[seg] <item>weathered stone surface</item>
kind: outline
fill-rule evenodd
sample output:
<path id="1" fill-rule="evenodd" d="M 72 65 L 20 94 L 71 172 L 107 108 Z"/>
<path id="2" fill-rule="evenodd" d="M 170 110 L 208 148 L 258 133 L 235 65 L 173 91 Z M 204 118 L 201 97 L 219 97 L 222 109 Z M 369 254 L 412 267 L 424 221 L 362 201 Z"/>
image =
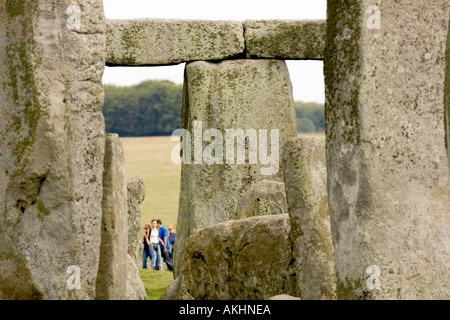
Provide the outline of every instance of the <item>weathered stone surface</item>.
<path id="1" fill-rule="evenodd" d="M 450 263 L 450 237 L 449 220 L 450 204 L 448 156 L 445 147 L 443 92 L 445 63 L 445 46 L 450 6 L 447 0 L 436 0 L 432 6 L 422 1 L 378 1 L 381 14 L 380 29 L 377 29 L 376 11 L 370 0 L 336 1 L 328 1 L 327 41 L 324 62 L 326 101 L 328 193 L 337 275 L 337 295 L 341 299 L 450 299 L 450 279 L 447 274 Z M 409 19 L 418 13 L 421 19 Z"/>
<path id="2" fill-rule="evenodd" d="M 243 217 L 245 212 L 239 212 L 240 202 L 244 193 L 261 180 L 268 180 L 283 183 L 282 170 L 279 169 L 279 148 L 288 137 L 296 136 L 296 120 L 293 106 L 292 87 L 285 62 L 277 60 L 234 60 L 217 63 L 207 62 L 193 62 L 186 65 L 183 100 L 182 127 L 190 133 L 191 147 L 191 164 L 182 163 L 181 185 L 177 231 L 177 246 L 175 246 L 175 274 L 177 278 L 179 268 L 178 264 L 183 254 L 185 242 L 193 230 L 220 222 Z M 206 133 L 208 129 L 217 129 L 224 140 L 222 145 L 218 135 L 216 144 L 223 147 L 223 157 L 219 155 L 214 161 L 208 162 L 208 157 L 203 157 L 202 150 L 206 150 L 213 143 L 207 143 L 216 138 L 206 139 L 202 142 L 201 132 Z M 274 161 L 263 163 L 261 155 L 267 150 L 260 146 L 257 160 L 252 165 L 249 160 L 250 156 L 257 149 L 250 142 L 255 140 L 248 137 L 244 138 L 244 133 L 253 131 L 259 144 L 264 136 L 267 141 L 268 153 Z M 242 147 L 226 149 L 227 129 L 242 129 Z M 236 155 L 239 150 L 245 150 L 245 163 L 238 165 Z M 233 164 L 226 157 L 231 155 L 230 150 L 235 150 L 235 160 Z M 278 132 L 278 139 L 274 137 L 273 142 L 271 135 Z M 200 153 L 195 152 L 199 144 Z M 271 153 L 272 146 L 277 150 Z M 267 128 L 267 132 L 259 131 Z M 202 159 L 197 159 L 198 153 Z"/>
<path id="3" fill-rule="evenodd" d="M 125 158 L 121 142 L 117 134 L 106 134 L 104 167 L 103 180 L 103 197 L 102 204 L 103 212 L 101 232 L 100 258 L 96 286 L 96 299 L 107 300 L 112 300 L 125 299 L 126 295 L 128 274 L 127 247 L 128 218 L 127 209 L 127 189 L 125 179 Z"/>
<path id="4" fill-rule="evenodd" d="M 247 58 L 270 58 L 307 60 L 322 60 L 325 46 L 326 20 L 249 20 L 244 22 L 246 52 Z"/>
<path id="5" fill-rule="evenodd" d="M 194 298 L 187 292 L 184 281 L 183 275 L 181 275 L 178 277 L 173 281 L 169 284 L 162 296 L 163 300 L 194 300 Z"/>
<path id="6" fill-rule="evenodd" d="M 282 295 L 277 295 L 269 298 L 265 300 L 301 300 L 301 298 L 295 297 L 285 294 L 280 294 Z"/>
<path id="7" fill-rule="evenodd" d="M 5 299 L 94 299 L 99 256 L 104 142 L 104 121 L 101 109 L 103 102 L 102 76 L 105 63 L 105 25 L 102 0 L 56 1 L 45 0 L 39 1 L 0 1 L 0 220 L 0 296 Z M 69 266 L 80 267 L 80 288 L 72 281 L 68 287 L 68 277 L 77 275 L 67 273 Z"/>
<path id="8" fill-rule="evenodd" d="M 232 21 L 177 20 L 159 19 L 134 19 L 130 20 L 107 20 L 107 65 L 126 65 L 130 66 L 145 65 L 166 65 L 198 60 L 220 60 L 241 54 L 244 50 L 243 26 L 240 22 Z"/>
<path id="9" fill-rule="evenodd" d="M 128 268 L 128 276 L 126 286 L 127 284 L 126 295 L 126 300 L 148 300 L 147 295 L 144 284 L 140 277 L 138 268 L 135 262 L 133 257 L 127 254 Z"/>
<path id="10" fill-rule="evenodd" d="M 133 259 L 137 260 L 137 248 L 139 247 L 140 227 L 142 212 L 142 203 L 145 198 L 145 186 L 142 178 L 138 176 L 134 175 L 126 175 L 127 199 L 128 223 L 128 254 L 133 257 Z"/>
<path id="11" fill-rule="evenodd" d="M 286 199 L 286 191 L 284 182 L 273 181 L 269 180 L 261 180 L 251 185 L 248 190 L 243 193 L 240 199 L 237 211 L 238 215 L 237 218 L 242 218 L 256 216 L 287 213 L 288 209 Z"/>
<path id="12" fill-rule="evenodd" d="M 295 269 L 292 263 L 292 245 L 289 235 L 289 216 L 285 214 L 276 215 L 260 216 L 224 222 L 198 230 L 190 236 L 187 243 L 183 261 L 182 272 L 187 291 L 196 299 L 215 300 L 228 300 L 241 299 L 246 300 L 265 299 L 281 293 L 297 296 Z"/>
<path id="13" fill-rule="evenodd" d="M 447 38 L 446 60 L 446 64 L 445 87 L 445 103 L 445 112 L 446 132 L 446 143 L 448 155 L 448 159 L 449 169 L 450 167 L 450 23 L 449 21 L 449 26 Z"/>
<path id="14" fill-rule="evenodd" d="M 325 137 L 297 137 L 287 141 L 283 147 L 282 157 L 291 229 L 291 237 L 293 241 L 293 252 L 297 274 L 297 283 L 303 300 L 336 299 L 336 279 L 334 267 L 334 250 L 332 241 L 326 184 L 327 179 L 325 149 Z"/>

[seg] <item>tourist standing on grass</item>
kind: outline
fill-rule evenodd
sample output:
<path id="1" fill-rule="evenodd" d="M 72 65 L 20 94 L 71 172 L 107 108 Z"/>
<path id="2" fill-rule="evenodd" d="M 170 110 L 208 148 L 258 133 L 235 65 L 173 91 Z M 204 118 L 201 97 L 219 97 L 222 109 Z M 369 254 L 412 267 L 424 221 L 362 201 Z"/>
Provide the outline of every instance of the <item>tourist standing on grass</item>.
<path id="1" fill-rule="evenodd" d="M 167 229 L 163 226 L 162 225 L 162 221 L 158 218 L 157 223 L 157 224 L 159 232 L 159 242 L 161 251 L 161 255 L 163 258 L 167 266 L 169 271 L 173 271 L 172 259 L 169 257 L 169 253 L 170 245 L 168 239 L 168 233 Z"/>
<path id="2" fill-rule="evenodd" d="M 170 225 L 168 229 L 169 234 L 168 239 L 169 237 L 169 246 L 170 244 L 169 255 L 170 259 L 173 261 L 174 246 L 176 234 L 175 227 L 174 225 Z"/>
<path id="3" fill-rule="evenodd" d="M 152 220 L 151 224 L 150 243 L 151 265 L 154 270 L 156 270 L 155 266 L 158 266 L 160 271 L 161 269 L 162 271 L 161 249 L 160 251 L 158 232 L 157 226 L 157 222 L 156 220 Z"/>
<path id="4" fill-rule="evenodd" d="M 147 269 L 147 261 L 150 256 L 151 259 L 150 246 L 150 238 L 149 240 L 150 234 L 150 225 L 146 224 L 144 228 L 144 235 L 143 242 L 144 246 L 142 254 L 143 262 L 143 269 Z"/>

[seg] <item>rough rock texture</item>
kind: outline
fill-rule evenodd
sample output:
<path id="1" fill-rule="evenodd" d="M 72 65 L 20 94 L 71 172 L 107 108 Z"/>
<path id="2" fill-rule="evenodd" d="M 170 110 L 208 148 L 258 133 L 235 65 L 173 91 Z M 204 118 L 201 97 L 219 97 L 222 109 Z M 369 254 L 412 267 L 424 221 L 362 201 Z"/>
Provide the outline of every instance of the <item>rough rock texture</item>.
<path id="1" fill-rule="evenodd" d="M 265 299 L 275 295 L 285 293 L 290 295 L 297 296 L 295 269 L 293 265 L 292 248 L 292 243 L 289 236 L 289 216 L 285 214 L 262 216 L 224 222 L 212 226 L 197 230 L 188 240 L 183 261 L 182 272 L 187 291 L 197 300 L 230 300 L 241 299 L 246 300 Z"/>
<path id="2" fill-rule="evenodd" d="M 269 298 L 265 300 L 301 300 L 301 298 L 295 297 L 285 294 L 280 294 L 282 295 L 277 295 Z"/>
<path id="3" fill-rule="evenodd" d="M 94 299 L 99 256 L 104 145 L 104 121 L 101 109 L 103 102 L 102 76 L 105 63 L 105 25 L 102 0 L 79 0 L 75 6 L 70 0 L 14 1 L 0 1 L 0 237 L 0 297 L 6 299 Z M 68 279 L 72 274 L 67 273 L 69 266 L 80 267 L 80 288 L 68 286 Z"/>
<path id="4" fill-rule="evenodd" d="M 128 254 L 136 260 L 137 256 L 137 248 L 140 247 L 139 244 L 140 227 L 142 212 L 142 203 L 145 198 L 145 186 L 142 178 L 138 176 L 134 175 L 126 175 L 127 198 L 128 220 Z"/>
<path id="5" fill-rule="evenodd" d="M 244 52 L 243 26 L 240 22 L 230 21 L 177 20 L 157 19 L 134 19 L 130 20 L 107 20 L 107 65 L 165 65 L 197 60 L 218 60 L 238 55 Z"/>
<path id="6" fill-rule="evenodd" d="M 246 52 L 247 58 L 266 58 L 322 60 L 325 46 L 326 20 L 249 20 L 244 22 Z"/>
<path id="7" fill-rule="evenodd" d="M 194 298 L 187 292 L 184 281 L 183 275 L 181 275 L 169 284 L 162 296 L 163 300 L 194 300 Z"/>
<path id="8" fill-rule="evenodd" d="M 243 217 L 242 212 L 238 212 L 243 193 L 255 183 L 264 180 L 283 182 L 282 170 L 279 170 L 279 149 L 271 153 L 272 146 L 276 147 L 276 141 L 281 146 L 285 139 L 296 135 L 296 120 L 293 106 L 292 87 L 285 62 L 277 60 L 231 60 L 218 63 L 206 62 L 194 62 L 186 64 L 183 100 L 182 127 L 191 134 L 191 164 L 182 163 L 182 171 L 177 232 L 177 245 L 175 249 L 175 274 L 177 278 L 179 268 L 178 264 L 183 254 L 185 241 L 194 230 L 220 222 Z M 255 139 L 246 137 L 241 147 L 228 150 L 235 150 L 235 160 L 232 165 L 226 158 L 231 155 L 226 149 L 227 129 L 241 129 L 243 134 L 249 130 L 254 130 L 258 144 L 262 141 L 261 137 L 266 137 L 268 148 L 259 148 L 256 164 L 249 163 L 250 154 L 253 154 L 251 142 Z M 209 129 L 218 129 L 222 135 L 223 145 L 217 137 L 218 144 L 223 146 L 223 157 L 217 156 L 222 163 L 208 164 L 203 156 L 196 165 L 196 149 L 200 149 L 200 157 L 212 143 L 213 137 L 202 142 L 201 133 L 195 137 L 195 132 L 201 132 L 195 124 L 200 122 L 204 134 Z M 238 150 L 246 149 L 245 164 L 237 164 Z M 266 151 L 277 160 L 264 164 L 261 155 Z M 272 130 L 278 130 L 279 138 L 272 141 Z M 264 135 L 259 129 L 267 129 Z M 272 175 L 268 175 L 264 170 L 269 170 Z"/>
<path id="9" fill-rule="evenodd" d="M 286 199 L 286 191 L 284 182 L 273 181 L 269 180 L 262 180 L 252 184 L 242 195 L 240 199 L 237 211 L 238 215 L 237 218 L 275 214 L 280 214 L 287 213 L 288 209 Z"/>
<path id="10" fill-rule="evenodd" d="M 373 2 L 368 0 L 337 1 L 331 0 L 328 4 L 327 39 L 324 61 L 326 100 L 328 193 L 337 275 L 337 293 L 339 299 L 450 299 L 450 279 L 447 274 L 450 263 L 450 202 L 448 156 L 445 149 L 444 110 L 444 93 L 445 47 L 450 5 L 447 0 L 434 1 L 433 6 L 424 1 L 378 1 L 381 14 L 381 29 L 369 29 L 376 24 L 366 11 Z"/>
<path id="11" fill-rule="evenodd" d="M 445 87 L 445 112 L 446 132 L 446 144 L 448 155 L 449 167 L 450 169 L 450 23 L 449 21 L 449 26 L 447 38 L 446 60 L 446 64 Z"/>
<path id="12" fill-rule="evenodd" d="M 144 284 L 140 277 L 139 270 L 135 262 L 133 257 L 127 254 L 128 268 L 128 276 L 126 286 L 127 284 L 126 295 L 126 300 L 148 300 L 147 295 Z"/>
<path id="13" fill-rule="evenodd" d="M 103 176 L 103 197 L 102 204 L 103 212 L 101 234 L 100 259 L 96 285 L 96 299 L 107 300 L 125 299 L 128 274 L 127 247 L 128 216 L 127 211 L 127 189 L 125 179 L 125 158 L 121 142 L 117 134 L 106 134 L 105 149 L 104 171 Z"/>
<path id="14" fill-rule="evenodd" d="M 293 241 L 293 252 L 297 274 L 297 283 L 303 300 L 336 299 L 336 279 L 334 267 L 334 252 L 330 227 L 330 222 L 326 184 L 327 179 L 325 149 L 325 137 L 297 137 L 287 141 L 283 146 L 282 157 L 291 229 L 291 237 Z"/>

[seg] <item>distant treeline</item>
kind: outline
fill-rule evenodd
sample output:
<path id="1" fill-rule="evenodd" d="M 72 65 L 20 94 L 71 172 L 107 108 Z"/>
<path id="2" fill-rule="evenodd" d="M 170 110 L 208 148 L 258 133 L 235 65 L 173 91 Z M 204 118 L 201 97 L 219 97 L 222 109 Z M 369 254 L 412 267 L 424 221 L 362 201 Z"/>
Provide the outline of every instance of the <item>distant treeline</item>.
<path id="1" fill-rule="evenodd" d="M 312 102 L 296 102 L 294 103 L 297 121 L 297 131 L 302 133 L 317 132 L 323 132 L 325 129 L 324 106 L 325 105 Z"/>
<path id="2" fill-rule="evenodd" d="M 105 85 L 105 100 L 103 108 L 103 112 L 105 119 L 107 132 L 116 133 L 123 137 L 138 136 L 150 136 L 171 135 L 173 131 L 181 126 L 182 85 L 165 80 L 159 81 L 152 80 L 142 82 L 136 85 L 125 87 L 110 85 Z M 297 128 L 298 132 L 319 132 L 324 130 L 324 108 L 322 104 L 313 103 L 295 102 L 295 108 L 297 120 Z"/>
<path id="3" fill-rule="evenodd" d="M 142 136 L 171 135 L 174 129 L 180 128 L 181 118 L 182 94 L 182 85 L 167 81 L 145 81 L 136 85 L 124 87 L 120 87 L 111 85 L 105 85 L 105 99 L 103 110 L 106 126 L 106 132 L 117 133 L 122 137 L 133 136 Z"/>

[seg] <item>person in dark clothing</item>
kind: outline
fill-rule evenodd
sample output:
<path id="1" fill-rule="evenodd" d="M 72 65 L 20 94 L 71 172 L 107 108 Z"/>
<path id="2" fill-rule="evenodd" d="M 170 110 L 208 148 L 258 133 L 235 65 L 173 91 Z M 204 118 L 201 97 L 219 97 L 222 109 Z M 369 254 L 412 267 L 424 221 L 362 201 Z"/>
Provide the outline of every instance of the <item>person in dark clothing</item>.
<path id="1" fill-rule="evenodd" d="M 169 235 L 168 237 L 170 246 L 169 252 L 169 256 L 172 260 L 173 262 L 174 246 L 176 234 L 175 227 L 174 225 L 170 225 L 168 229 Z"/>
<path id="2" fill-rule="evenodd" d="M 144 246 L 142 254 L 143 264 L 143 269 L 147 269 L 147 259 L 151 257 L 150 252 L 150 247 L 149 249 L 150 241 L 149 239 L 150 235 L 150 225 L 146 224 L 144 228 L 144 235 L 143 242 Z"/>

